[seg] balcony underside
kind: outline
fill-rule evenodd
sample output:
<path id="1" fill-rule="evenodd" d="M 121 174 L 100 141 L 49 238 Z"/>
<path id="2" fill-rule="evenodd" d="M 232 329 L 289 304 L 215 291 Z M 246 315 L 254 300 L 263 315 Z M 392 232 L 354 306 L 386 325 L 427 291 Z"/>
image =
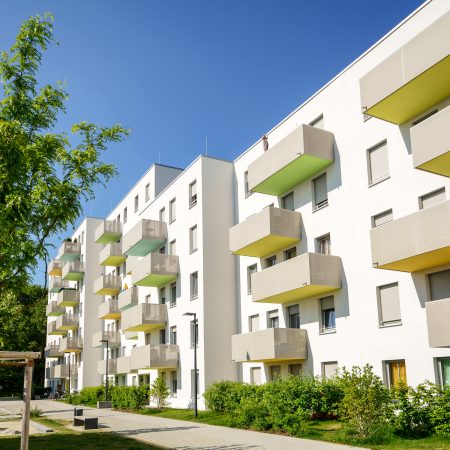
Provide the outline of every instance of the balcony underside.
<path id="1" fill-rule="evenodd" d="M 125 255 L 116 255 L 114 256 L 110 256 L 108 257 L 104 260 L 99 263 L 102 266 L 110 266 L 117 267 L 119 266 L 127 259 Z"/>
<path id="2" fill-rule="evenodd" d="M 64 275 L 63 279 L 65 280 L 72 281 L 80 281 L 84 276 L 84 272 L 68 272 L 68 273 Z"/>
<path id="3" fill-rule="evenodd" d="M 98 243 L 103 244 L 107 244 L 116 242 L 121 238 L 121 234 L 120 232 L 106 231 L 95 241 Z"/>
<path id="4" fill-rule="evenodd" d="M 121 291 L 120 290 L 119 288 L 109 287 L 104 287 L 95 292 L 95 295 L 105 295 L 112 296 L 117 294 Z"/>
<path id="5" fill-rule="evenodd" d="M 253 243 L 233 252 L 233 254 L 247 256 L 258 257 L 262 257 L 275 252 L 282 248 L 288 247 L 295 244 L 299 242 L 299 239 L 285 236 L 269 235 Z"/>
<path id="6" fill-rule="evenodd" d="M 73 307 L 79 305 L 79 297 L 74 295 L 69 295 L 69 292 L 71 292 L 71 290 L 63 290 L 65 291 L 61 294 L 61 301 L 58 297 L 58 305 L 64 307 Z M 63 294 L 67 293 L 67 295 Z"/>
<path id="7" fill-rule="evenodd" d="M 83 349 L 78 346 L 70 346 L 65 349 L 64 348 L 64 353 L 80 353 L 82 350 Z"/>
<path id="8" fill-rule="evenodd" d="M 320 172 L 333 163 L 333 160 L 329 160 L 321 158 L 309 154 L 305 154 L 300 156 L 290 163 L 257 185 L 252 187 L 252 191 L 266 194 L 279 196 L 298 184 L 312 177 L 316 174 Z"/>
<path id="9" fill-rule="evenodd" d="M 104 320 L 119 320 L 121 317 L 121 313 L 119 312 L 109 312 L 99 316 L 99 319 Z"/>
<path id="10" fill-rule="evenodd" d="M 137 340 L 138 338 L 138 332 L 125 332 L 125 339 L 130 340 Z"/>
<path id="11" fill-rule="evenodd" d="M 292 302 L 298 300 L 317 296 L 331 292 L 336 290 L 340 288 L 335 286 L 319 285 L 306 285 L 293 290 L 282 292 L 272 296 L 252 301 L 259 303 L 269 303 L 282 304 Z"/>
<path id="12" fill-rule="evenodd" d="M 135 244 L 125 251 L 125 255 L 130 256 L 138 256 L 142 257 L 147 255 L 160 247 L 165 243 L 165 239 L 147 239 L 143 238 Z"/>
<path id="13" fill-rule="evenodd" d="M 60 277 L 62 274 L 62 267 L 60 266 L 58 267 L 53 267 L 48 273 L 48 275 L 52 276 L 56 276 Z"/>
<path id="14" fill-rule="evenodd" d="M 80 254 L 78 253 L 63 253 L 58 259 L 65 261 L 78 261 L 80 257 Z"/>
<path id="15" fill-rule="evenodd" d="M 52 293 L 58 293 L 63 289 L 62 286 L 53 286 L 51 287 L 50 287 L 49 291 Z"/>
<path id="16" fill-rule="evenodd" d="M 124 331 L 129 332 L 146 332 L 158 330 L 164 328 L 166 325 L 166 323 L 157 323 L 149 324 L 151 323 L 148 323 L 144 324 L 140 324 L 133 326 L 129 327 Z"/>
<path id="17" fill-rule="evenodd" d="M 171 275 L 153 274 L 149 274 L 149 275 L 133 283 L 137 286 L 158 287 L 159 287 L 169 283 L 176 280 L 177 276 L 178 275 Z"/>
<path id="18" fill-rule="evenodd" d="M 450 95 L 450 55 L 443 59 L 404 85 L 400 88 L 377 103 L 365 111 L 366 114 L 397 124 L 401 124 L 411 119 L 435 105 Z"/>
<path id="19" fill-rule="evenodd" d="M 66 335 L 67 333 L 67 331 L 62 329 L 55 329 L 53 330 L 49 332 L 48 331 L 48 335 Z"/>
<path id="20" fill-rule="evenodd" d="M 442 176 L 450 177 L 450 151 L 446 153 L 431 160 L 416 167 L 416 168 L 439 175 L 444 175 Z"/>
<path id="21" fill-rule="evenodd" d="M 79 327 L 79 325 L 77 324 L 64 324 L 66 325 L 61 325 L 59 328 L 59 330 L 67 331 L 71 330 L 73 331 L 78 329 Z"/>
<path id="22" fill-rule="evenodd" d="M 47 316 L 52 317 L 59 316 L 65 313 L 64 309 L 62 307 L 62 309 L 58 311 L 59 310 L 54 310 L 48 313 Z"/>

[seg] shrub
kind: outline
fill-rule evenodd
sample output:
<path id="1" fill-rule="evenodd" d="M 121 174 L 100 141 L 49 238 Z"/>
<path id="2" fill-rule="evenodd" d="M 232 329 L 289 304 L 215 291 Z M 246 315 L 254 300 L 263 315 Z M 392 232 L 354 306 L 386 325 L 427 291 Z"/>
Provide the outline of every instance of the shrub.
<path id="1" fill-rule="evenodd" d="M 115 386 L 111 389 L 112 407 L 119 409 L 141 409 L 144 405 L 148 403 L 149 397 L 149 385 L 140 385 L 138 386 Z"/>
<path id="2" fill-rule="evenodd" d="M 243 398 L 238 409 L 237 409 L 231 420 L 231 425 L 243 428 L 252 428 L 256 430 L 267 430 L 271 428 L 271 425 L 269 417 L 269 411 L 267 408 L 266 404 L 253 397 L 246 398 Z"/>
<path id="3" fill-rule="evenodd" d="M 430 412 L 430 420 L 433 427 L 434 432 L 439 435 L 450 435 L 450 386 L 438 387 L 438 394 L 435 399 L 434 406 Z"/>
<path id="4" fill-rule="evenodd" d="M 151 387 L 150 392 L 150 398 L 156 402 L 158 408 L 163 408 L 168 406 L 167 398 L 169 397 L 170 393 L 165 381 L 164 377 L 160 375 L 154 381 Z"/>
<path id="5" fill-rule="evenodd" d="M 43 411 L 37 407 L 34 407 L 30 409 L 30 417 L 32 418 L 41 417 L 43 415 Z"/>
<path id="6" fill-rule="evenodd" d="M 339 412 L 343 419 L 347 421 L 357 436 L 365 438 L 371 436 L 387 423 L 390 416 L 390 392 L 384 385 L 381 379 L 373 373 L 372 366 L 367 365 L 363 368 L 353 367 L 351 372 L 343 368 L 337 380 L 342 390 L 343 396 L 339 406 Z"/>
<path id="7" fill-rule="evenodd" d="M 204 394 L 206 405 L 209 409 L 220 412 L 227 412 L 231 413 L 236 412 L 239 408 L 241 401 L 245 398 L 254 396 L 259 386 L 245 384 L 240 382 L 228 381 L 222 381 L 211 384 Z"/>

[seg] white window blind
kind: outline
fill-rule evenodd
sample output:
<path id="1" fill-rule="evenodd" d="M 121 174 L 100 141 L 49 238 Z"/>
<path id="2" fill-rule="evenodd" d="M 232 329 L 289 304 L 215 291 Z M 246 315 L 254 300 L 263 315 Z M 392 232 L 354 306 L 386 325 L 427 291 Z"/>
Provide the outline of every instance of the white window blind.
<path id="1" fill-rule="evenodd" d="M 169 206 L 169 221 L 172 222 L 176 220 L 176 199 L 174 199 L 170 201 Z"/>
<path id="2" fill-rule="evenodd" d="M 422 209 L 430 207 L 442 202 L 446 200 L 445 192 L 445 188 L 442 188 L 438 190 L 420 197 L 420 208 Z"/>
<path id="3" fill-rule="evenodd" d="M 259 330 L 259 315 L 254 315 L 249 317 L 249 330 L 250 332 Z"/>
<path id="4" fill-rule="evenodd" d="M 257 268 L 256 264 L 253 265 L 249 266 L 247 269 L 247 281 L 248 293 L 250 294 L 252 289 L 251 284 L 251 275 L 257 272 Z"/>
<path id="5" fill-rule="evenodd" d="M 393 219 L 393 213 L 392 209 L 389 210 L 384 212 L 373 216 L 372 221 L 372 225 L 373 227 L 377 227 L 384 224 L 392 221 Z"/>
<path id="6" fill-rule="evenodd" d="M 258 367 L 254 367 L 250 369 L 250 372 L 251 384 L 260 385 L 261 383 L 261 368 Z"/>
<path id="7" fill-rule="evenodd" d="M 196 181 L 195 181 L 191 183 L 189 189 L 190 187 L 190 196 L 189 201 L 190 207 L 194 206 L 197 202 L 197 188 Z"/>
<path id="8" fill-rule="evenodd" d="M 397 322 L 401 320 L 401 316 L 398 283 L 392 284 L 378 287 L 379 304 L 379 308 L 380 324 L 384 324 L 388 323 Z"/>
<path id="9" fill-rule="evenodd" d="M 323 174 L 317 178 L 313 181 L 314 187 L 314 199 L 315 207 L 319 207 L 325 205 L 327 202 L 327 189 L 326 174 Z"/>
<path id="10" fill-rule="evenodd" d="M 370 149 L 368 153 L 369 163 L 369 180 L 370 184 L 372 184 L 387 177 L 389 174 L 389 169 L 387 151 L 387 143 L 385 142 L 371 149 Z"/>
<path id="11" fill-rule="evenodd" d="M 294 211 L 294 195 L 292 191 L 291 193 L 290 193 L 282 198 L 282 207 L 283 209 L 287 209 L 293 211 Z"/>
<path id="12" fill-rule="evenodd" d="M 190 235 L 191 252 L 197 250 L 197 226 L 195 226 L 190 229 Z"/>
<path id="13" fill-rule="evenodd" d="M 318 253 L 323 254 L 330 255 L 331 253 L 331 244 L 330 235 L 328 234 L 317 238 L 318 246 Z"/>
<path id="14" fill-rule="evenodd" d="M 433 273 L 428 275 L 430 288 L 431 300 L 438 300 L 450 298 L 450 270 L 444 270 L 444 271 Z"/>
<path id="15" fill-rule="evenodd" d="M 326 380 L 327 379 L 334 377 L 336 374 L 338 366 L 337 362 L 324 362 L 323 365 L 323 376 Z"/>

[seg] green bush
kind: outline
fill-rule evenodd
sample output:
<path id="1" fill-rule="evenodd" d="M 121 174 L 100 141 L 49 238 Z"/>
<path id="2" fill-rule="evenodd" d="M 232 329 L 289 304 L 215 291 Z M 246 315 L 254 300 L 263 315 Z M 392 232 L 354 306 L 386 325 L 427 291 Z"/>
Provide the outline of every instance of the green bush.
<path id="1" fill-rule="evenodd" d="M 207 407 L 212 410 L 220 412 L 226 412 L 233 413 L 238 410 L 242 399 L 249 397 L 253 397 L 259 386 L 245 384 L 240 382 L 230 381 L 220 381 L 210 385 L 204 394 Z"/>
<path id="2" fill-rule="evenodd" d="M 137 386 L 114 386 L 111 390 L 112 407 L 118 409 L 142 409 L 144 405 L 148 404 L 149 400 L 149 394 L 150 390 L 149 385 L 141 385 Z"/>
<path id="3" fill-rule="evenodd" d="M 151 387 L 150 392 L 150 398 L 156 402 L 158 408 L 166 408 L 169 404 L 167 400 L 170 394 L 170 392 L 166 384 L 164 376 L 159 375 L 154 381 Z"/>
<path id="4" fill-rule="evenodd" d="M 105 395 L 105 391 L 104 386 L 95 386 L 93 387 L 86 387 L 82 389 L 79 393 L 73 392 L 75 393 L 69 393 L 67 392 L 65 396 L 64 401 L 70 404 L 78 405 L 83 404 L 94 404 L 99 401 L 104 400 Z"/>

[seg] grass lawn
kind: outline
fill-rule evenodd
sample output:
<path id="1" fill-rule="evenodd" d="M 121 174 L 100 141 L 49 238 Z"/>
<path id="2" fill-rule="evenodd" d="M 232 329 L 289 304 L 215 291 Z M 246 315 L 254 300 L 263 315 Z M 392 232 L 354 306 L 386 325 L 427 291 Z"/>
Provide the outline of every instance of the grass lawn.
<path id="1" fill-rule="evenodd" d="M 161 450 L 158 448 L 114 433 L 101 431 L 87 431 L 77 432 L 65 427 L 63 422 L 42 418 L 34 418 L 33 420 L 49 427 L 53 428 L 56 432 L 43 435 L 30 436 L 30 450 L 72 450 L 74 449 L 99 450 Z M 3 450 L 17 450 L 20 445 L 20 437 L 0 437 L 0 448 Z"/>

